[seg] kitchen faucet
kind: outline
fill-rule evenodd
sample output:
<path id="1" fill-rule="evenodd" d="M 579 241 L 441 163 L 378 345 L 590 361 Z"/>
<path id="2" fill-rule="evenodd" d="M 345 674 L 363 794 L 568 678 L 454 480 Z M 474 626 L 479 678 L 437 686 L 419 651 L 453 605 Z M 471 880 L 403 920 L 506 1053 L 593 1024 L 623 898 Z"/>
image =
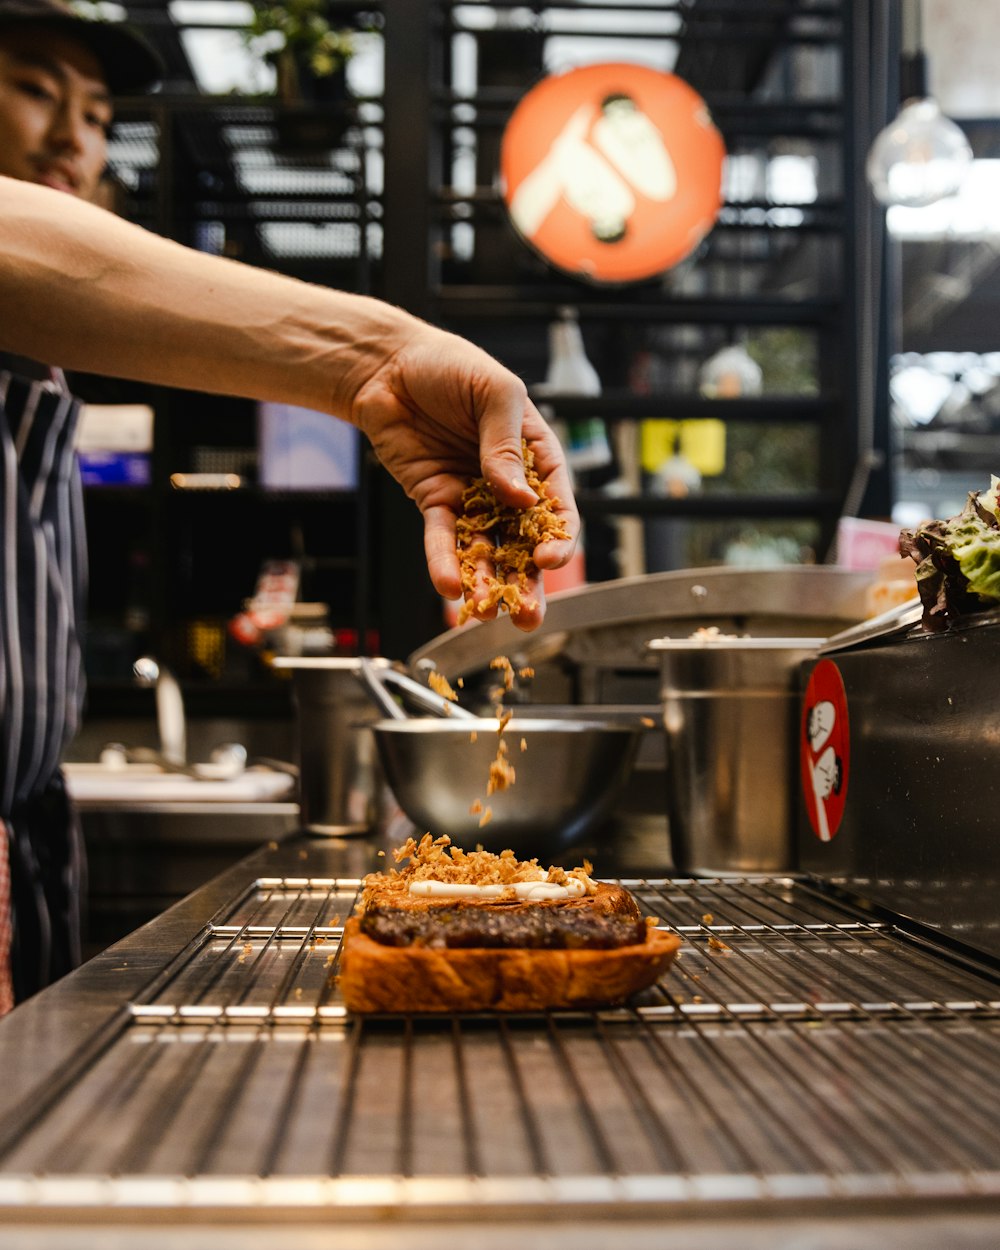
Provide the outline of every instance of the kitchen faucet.
<path id="1" fill-rule="evenodd" d="M 185 765 L 187 761 L 186 736 L 186 720 L 182 694 L 178 682 L 170 670 L 151 657 L 142 657 L 134 662 L 133 671 L 137 680 L 144 686 L 155 686 L 156 712 L 160 754 L 167 763 L 175 765 Z"/>

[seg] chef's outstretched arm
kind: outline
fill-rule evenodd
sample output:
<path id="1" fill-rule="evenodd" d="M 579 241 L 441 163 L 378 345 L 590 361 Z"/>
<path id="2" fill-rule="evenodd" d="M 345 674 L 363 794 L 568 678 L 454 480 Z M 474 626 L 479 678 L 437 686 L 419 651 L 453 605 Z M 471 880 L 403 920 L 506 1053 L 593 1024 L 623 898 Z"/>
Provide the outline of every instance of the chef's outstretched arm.
<path id="1" fill-rule="evenodd" d="M 580 526 L 560 444 L 529 399 L 522 382 L 481 349 L 379 300 L 319 287 L 175 244 L 98 208 L 46 188 L 0 177 L 0 347 L 63 367 L 190 389 L 300 405 L 346 418 L 366 434 L 380 459 L 423 512 L 428 569 L 438 593 L 456 599 L 461 592 L 454 533 L 463 487 L 483 473 L 502 502 L 524 508 L 536 500 L 523 475 L 522 437 L 535 454 L 535 467 L 549 494 L 559 499 L 570 539 L 545 542 L 534 551 L 540 569 L 559 567 L 570 558 Z M 538 586 L 537 605 L 526 607 L 515 623 L 531 629 L 541 621 L 545 604 Z"/>

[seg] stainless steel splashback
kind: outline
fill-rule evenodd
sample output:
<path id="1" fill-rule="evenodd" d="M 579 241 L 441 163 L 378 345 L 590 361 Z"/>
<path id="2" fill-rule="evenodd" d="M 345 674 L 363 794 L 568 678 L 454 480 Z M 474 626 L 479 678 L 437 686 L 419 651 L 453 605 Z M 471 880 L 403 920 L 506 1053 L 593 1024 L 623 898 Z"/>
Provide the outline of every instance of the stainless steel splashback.
<path id="1" fill-rule="evenodd" d="M 537 675 L 529 698 L 545 702 L 618 703 L 658 702 L 657 662 L 645 646 L 650 639 L 662 636 L 685 637 L 700 626 L 716 625 L 724 632 L 771 636 L 811 635 L 820 639 L 864 618 L 871 573 L 822 566 L 784 566 L 756 569 L 716 567 L 676 571 L 595 584 L 551 596 L 543 625 L 528 634 L 516 629 L 506 616 L 487 623 L 474 622 L 438 636 L 408 658 L 411 667 L 436 666 L 451 679 L 487 671 L 493 657 L 502 653 L 534 667 Z M 572 677 L 561 691 L 557 679 L 568 671 Z"/>

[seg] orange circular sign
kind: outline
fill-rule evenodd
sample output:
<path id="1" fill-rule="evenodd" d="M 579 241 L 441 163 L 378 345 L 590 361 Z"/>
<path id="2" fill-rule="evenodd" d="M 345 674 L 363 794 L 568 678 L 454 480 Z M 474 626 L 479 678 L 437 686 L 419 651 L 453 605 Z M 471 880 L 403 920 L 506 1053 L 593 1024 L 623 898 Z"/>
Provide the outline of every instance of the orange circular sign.
<path id="1" fill-rule="evenodd" d="M 724 144 L 701 97 L 679 77 L 634 64 L 610 63 L 583 67 L 545 78 L 521 99 L 504 130 L 500 160 L 504 199 L 513 224 L 523 238 L 559 269 L 596 282 L 625 283 L 652 278 L 686 257 L 712 228 L 720 207 Z"/>

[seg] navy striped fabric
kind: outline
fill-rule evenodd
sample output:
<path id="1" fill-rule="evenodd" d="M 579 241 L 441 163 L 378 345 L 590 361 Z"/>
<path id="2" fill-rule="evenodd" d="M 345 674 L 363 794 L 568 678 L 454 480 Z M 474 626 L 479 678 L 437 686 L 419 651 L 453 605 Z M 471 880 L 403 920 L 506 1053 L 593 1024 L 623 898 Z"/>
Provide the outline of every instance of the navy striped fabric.
<path id="1" fill-rule="evenodd" d="M 81 488 L 73 441 L 80 404 L 50 382 L 34 382 L 0 371 L 0 495 L 0 561 L 0 725 L 0 818 L 6 817 L 44 787 L 57 770 L 64 747 L 77 730 L 84 689 L 78 628 L 82 618 L 86 571 L 86 552 Z"/>
<path id="2" fill-rule="evenodd" d="M 54 381 L 33 381 L 0 368 L 0 738 L 0 820 L 9 833 L 13 902 L 14 981 L 19 1000 L 68 970 L 79 958 L 79 917 L 84 855 L 77 821 L 66 798 L 59 765 L 62 752 L 78 728 L 84 692 L 80 637 L 86 582 L 86 545 L 81 484 L 73 443 L 80 404 Z"/>

